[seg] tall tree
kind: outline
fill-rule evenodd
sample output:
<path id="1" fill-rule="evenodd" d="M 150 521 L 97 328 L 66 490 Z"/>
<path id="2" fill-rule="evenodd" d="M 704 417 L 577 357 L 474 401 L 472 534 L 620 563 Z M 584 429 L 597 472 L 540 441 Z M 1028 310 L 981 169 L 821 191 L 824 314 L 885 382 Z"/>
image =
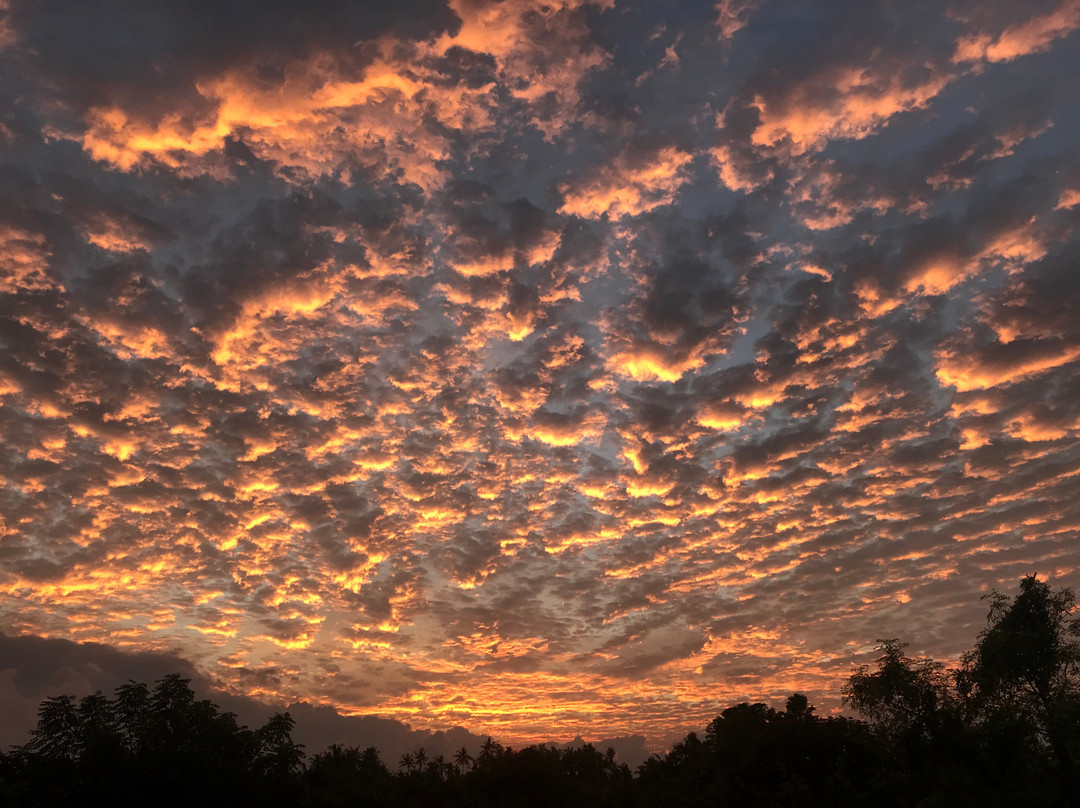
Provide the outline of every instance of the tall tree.
<path id="1" fill-rule="evenodd" d="M 256 731 L 256 741 L 258 745 L 258 756 L 256 764 L 262 773 L 277 779 L 286 779 L 298 773 L 304 758 L 303 745 L 292 741 L 292 732 L 296 723 L 289 713 L 274 713 L 265 725 Z"/>
<path id="2" fill-rule="evenodd" d="M 125 749 L 134 754 L 145 742 L 149 724 L 150 692 L 147 684 L 130 681 L 115 688 L 112 706 L 113 717 Z"/>
<path id="3" fill-rule="evenodd" d="M 880 640 L 877 648 L 881 653 L 872 672 L 867 664 L 857 667 L 842 691 L 842 700 L 893 737 L 903 736 L 911 740 L 928 740 L 935 735 L 947 713 L 951 713 L 954 705 L 951 688 L 951 677 L 941 664 L 929 659 L 912 659 L 905 654 L 906 644 L 894 639 Z"/>
<path id="4" fill-rule="evenodd" d="M 988 597 L 990 604 L 986 629 L 981 633 L 975 648 L 965 659 L 959 678 L 961 688 L 971 701 L 973 714 L 980 720 L 1004 713 L 1014 725 L 1027 723 L 1035 738 L 1051 752 L 1064 786 L 1071 791 L 1078 785 L 1077 767 L 1080 762 L 1080 617 L 1073 592 L 1065 587 L 1056 591 L 1033 575 L 1022 579 L 1019 593 L 1012 599 L 996 591 Z"/>
<path id="5" fill-rule="evenodd" d="M 469 753 L 467 747 L 463 746 L 454 754 L 454 763 L 460 773 L 469 768 L 473 762 L 473 758 Z"/>
<path id="6" fill-rule="evenodd" d="M 35 729 L 31 731 L 31 739 L 25 746 L 25 750 L 42 755 L 46 758 L 73 761 L 77 759 L 82 745 L 81 731 L 82 725 L 78 708 L 73 697 L 65 695 L 48 698 L 41 703 L 38 710 L 38 720 Z"/>

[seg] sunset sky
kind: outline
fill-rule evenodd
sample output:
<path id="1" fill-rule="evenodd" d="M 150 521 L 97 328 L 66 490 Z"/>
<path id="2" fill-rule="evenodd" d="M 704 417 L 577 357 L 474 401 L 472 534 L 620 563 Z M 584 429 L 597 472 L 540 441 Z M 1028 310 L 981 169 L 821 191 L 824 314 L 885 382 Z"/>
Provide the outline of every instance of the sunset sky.
<path id="1" fill-rule="evenodd" d="M 451 0 L 427 3 L 0 0 L 0 631 L 10 638 L 51 638 L 182 660 L 222 691 L 280 705 L 302 701 L 434 730 L 458 726 L 511 743 L 640 735 L 656 750 L 740 700 L 778 702 L 797 689 L 828 713 L 853 665 L 873 660 L 877 638 L 904 638 L 912 653 L 955 662 L 985 623 L 984 594 L 1034 572 L 1058 586 L 1080 583 L 1080 0 L 816 0 L 631 3 L 620 0 Z M 0 704 L 95 682 L 74 663 L 29 685 L 16 642 L 0 663 Z"/>

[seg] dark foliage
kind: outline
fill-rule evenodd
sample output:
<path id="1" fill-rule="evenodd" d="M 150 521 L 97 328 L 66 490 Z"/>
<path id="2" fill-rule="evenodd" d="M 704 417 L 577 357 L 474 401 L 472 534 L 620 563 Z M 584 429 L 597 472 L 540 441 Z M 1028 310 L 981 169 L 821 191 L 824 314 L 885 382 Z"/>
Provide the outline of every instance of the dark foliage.
<path id="1" fill-rule="evenodd" d="M 191 806 L 202 805 L 396 808 L 400 806 L 567 808 L 575 807 L 836 806 L 896 808 L 946 806 L 1077 805 L 1080 755 L 1080 625 L 1072 593 L 1028 577 L 1014 598 L 991 594 L 987 626 L 959 668 L 952 671 L 931 660 L 909 658 L 898 639 L 880 640 L 877 664 L 856 668 L 844 689 L 844 701 L 867 719 L 818 716 L 804 695 L 792 694 L 782 711 L 760 703 L 743 703 L 727 708 L 705 728 L 704 738 L 692 732 L 663 756 L 654 756 L 633 774 L 608 751 L 588 745 L 566 748 L 538 745 L 514 751 L 489 739 L 475 755 L 463 747 L 448 761 L 421 748 L 403 756 L 393 772 L 380 758 L 378 750 L 333 746 L 307 760 L 301 747 L 292 741 L 293 719 L 285 712 L 252 732 L 208 701 L 197 701 L 187 680 L 173 674 L 149 687 L 132 681 L 117 688 L 113 696 L 55 697 L 43 701 L 28 743 L 0 756 L 0 806 L 52 806 L 80 804 Z"/>
<path id="2" fill-rule="evenodd" d="M 292 720 L 288 714 L 273 716 L 265 727 L 253 732 L 237 724 L 234 714 L 220 712 L 212 702 L 196 700 L 187 680 L 175 674 L 159 680 L 151 691 L 145 684 L 130 682 L 117 688 L 112 699 L 98 692 L 77 701 L 71 696 L 54 697 L 42 702 L 30 741 L 4 757 L 0 775 L 0 804 L 18 806 L 49 806 L 82 802 L 116 805 L 145 805 L 149 799 L 160 806 L 189 806 L 201 804 L 264 805 L 289 805 L 290 789 L 298 785 L 302 750 L 291 741 Z"/>

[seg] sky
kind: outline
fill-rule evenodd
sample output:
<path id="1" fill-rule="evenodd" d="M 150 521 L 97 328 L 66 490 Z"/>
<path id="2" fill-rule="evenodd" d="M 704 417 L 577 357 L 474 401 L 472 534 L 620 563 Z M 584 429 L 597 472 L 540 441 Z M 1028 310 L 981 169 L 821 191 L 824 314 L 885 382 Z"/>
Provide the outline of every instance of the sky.
<path id="1" fill-rule="evenodd" d="M 656 751 L 742 699 L 777 703 L 797 689 L 828 714 L 853 666 L 873 660 L 878 639 L 901 637 L 914 653 L 954 663 L 986 623 L 982 596 L 1035 572 L 1056 585 L 1076 585 L 1080 563 L 1080 1 L 784 0 L 631 3 L 618 0 L 398 0 L 395 4 L 117 0 L 0 0 L 0 633 L 0 700 L 27 712 L 48 687 L 105 688 L 172 661 L 220 694 L 435 731 L 458 727 L 508 743 L 629 737 Z"/>

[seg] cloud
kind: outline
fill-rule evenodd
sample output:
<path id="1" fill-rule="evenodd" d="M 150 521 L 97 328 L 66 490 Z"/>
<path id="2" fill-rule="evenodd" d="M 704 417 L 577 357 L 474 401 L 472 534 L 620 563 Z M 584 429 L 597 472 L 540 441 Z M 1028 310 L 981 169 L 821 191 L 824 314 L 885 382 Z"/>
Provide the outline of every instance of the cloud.
<path id="1" fill-rule="evenodd" d="M 564 201 L 559 210 L 563 214 L 581 216 L 587 218 L 633 216 L 674 203 L 679 188 L 687 179 L 686 167 L 692 156 L 673 147 L 664 147 L 657 150 L 635 150 L 618 155 L 613 163 L 598 170 L 589 178 L 579 183 L 569 183 L 563 186 Z"/>
<path id="2" fill-rule="evenodd" d="M 32 643 L 80 643 L 87 656 L 165 654 L 209 687 L 304 711 L 314 725 L 410 745 L 427 732 L 492 734 L 509 744 L 607 736 L 655 751 L 732 703 L 809 692 L 822 712 L 838 708 L 838 685 L 880 638 L 906 629 L 918 651 L 954 661 L 980 629 L 980 596 L 1034 570 L 1065 583 L 1075 574 L 1078 361 L 1075 200 L 1078 178 L 1071 5 L 892 4 L 723 3 L 705 8 L 621 7 L 603 3 L 459 2 L 362 9 L 332 3 L 316 16 L 287 4 L 175 7 L 152 3 L 76 4 L 11 3 L 4 16 L 2 84 L 0 198 L 0 614 L 17 641 L 0 700 L 29 716 L 22 658 L 35 659 Z M 87 687 L 126 667 L 52 652 L 42 684 Z"/>
<path id="3" fill-rule="evenodd" d="M 108 49 L 106 57 L 85 51 L 85 45 L 109 38 L 103 19 L 83 20 L 85 10 L 60 3 L 52 16 L 34 16 L 19 6 L 15 24 L 26 15 L 26 58 L 41 59 L 82 27 L 78 46 L 64 51 L 49 69 L 72 83 L 71 105 L 82 112 L 83 127 L 56 126 L 53 136 L 78 141 L 89 156 L 124 172 L 159 165 L 189 175 L 229 176 L 228 149 L 273 165 L 280 175 L 293 181 L 323 177 L 405 179 L 429 192 L 446 181 L 441 164 L 451 158 L 453 134 L 474 137 L 500 127 L 494 94 L 497 83 L 534 113 L 532 123 L 550 138 L 570 124 L 582 77 L 605 62 L 605 53 L 579 32 L 584 11 L 574 3 L 542 5 L 461 2 L 442 9 L 431 3 L 407 25 L 411 8 L 366 13 L 343 7 L 326 8 L 318 29 L 288 8 L 259 9 L 263 35 L 251 42 L 249 28 L 233 41 L 220 38 L 231 25 L 241 25 L 238 12 L 213 22 L 214 36 L 196 51 L 192 41 L 210 9 L 199 8 L 180 21 L 165 7 L 113 8 L 108 12 L 143 21 L 147 41 Z M 131 66 L 156 57 L 154 46 L 169 50 L 154 80 L 123 81 Z M 300 34 L 288 41 L 281 34 L 292 25 Z M 132 85 L 149 85 L 147 94 L 133 95 Z M 407 39 L 405 33 L 429 33 L 427 38 Z M 364 49 L 350 49 L 362 36 Z"/>
<path id="4" fill-rule="evenodd" d="M 977 33 L 969 34 L 957 40 L 954 62 L 971 62 L 983 60 L 991 62 L 1011 61 L 1019 57 L 1048 50 L 1056 40 L 1069 35 L 1073 31 L 1080 27 L 1080 4 L 1067 0 L 1044 14 L 1034 14 L 1026 19 L 1018 20 L 997 30 L 981 30 Z"/>
<path id="5" fill-rule="evenodd" d="M 756 95 L 752 105 L 757 111 L 759 122 L 749 139 L 757 147 L 775 147 L 782 142 L 796 155 L 822 148 L 832 139 L 860 139 L 874 132 L 896 114 L 926 107 L 947 83 L 947 78 L 931 75 L 908 81 L 890 65 L 886 63 L 862 67 L 845 66 L 819 72 L 812 80 L 798 83 L 788 89 L 784 96 L 775 100 Z"/>
<path id="6" fill-rule="evenodd" d="M 746 27 L 753 12 L 762 4 L 753 0 L 720 0 L 716 5 L 717 18 L 716 22 L 721 40 L 730 40 L 740 31 Z"/>

